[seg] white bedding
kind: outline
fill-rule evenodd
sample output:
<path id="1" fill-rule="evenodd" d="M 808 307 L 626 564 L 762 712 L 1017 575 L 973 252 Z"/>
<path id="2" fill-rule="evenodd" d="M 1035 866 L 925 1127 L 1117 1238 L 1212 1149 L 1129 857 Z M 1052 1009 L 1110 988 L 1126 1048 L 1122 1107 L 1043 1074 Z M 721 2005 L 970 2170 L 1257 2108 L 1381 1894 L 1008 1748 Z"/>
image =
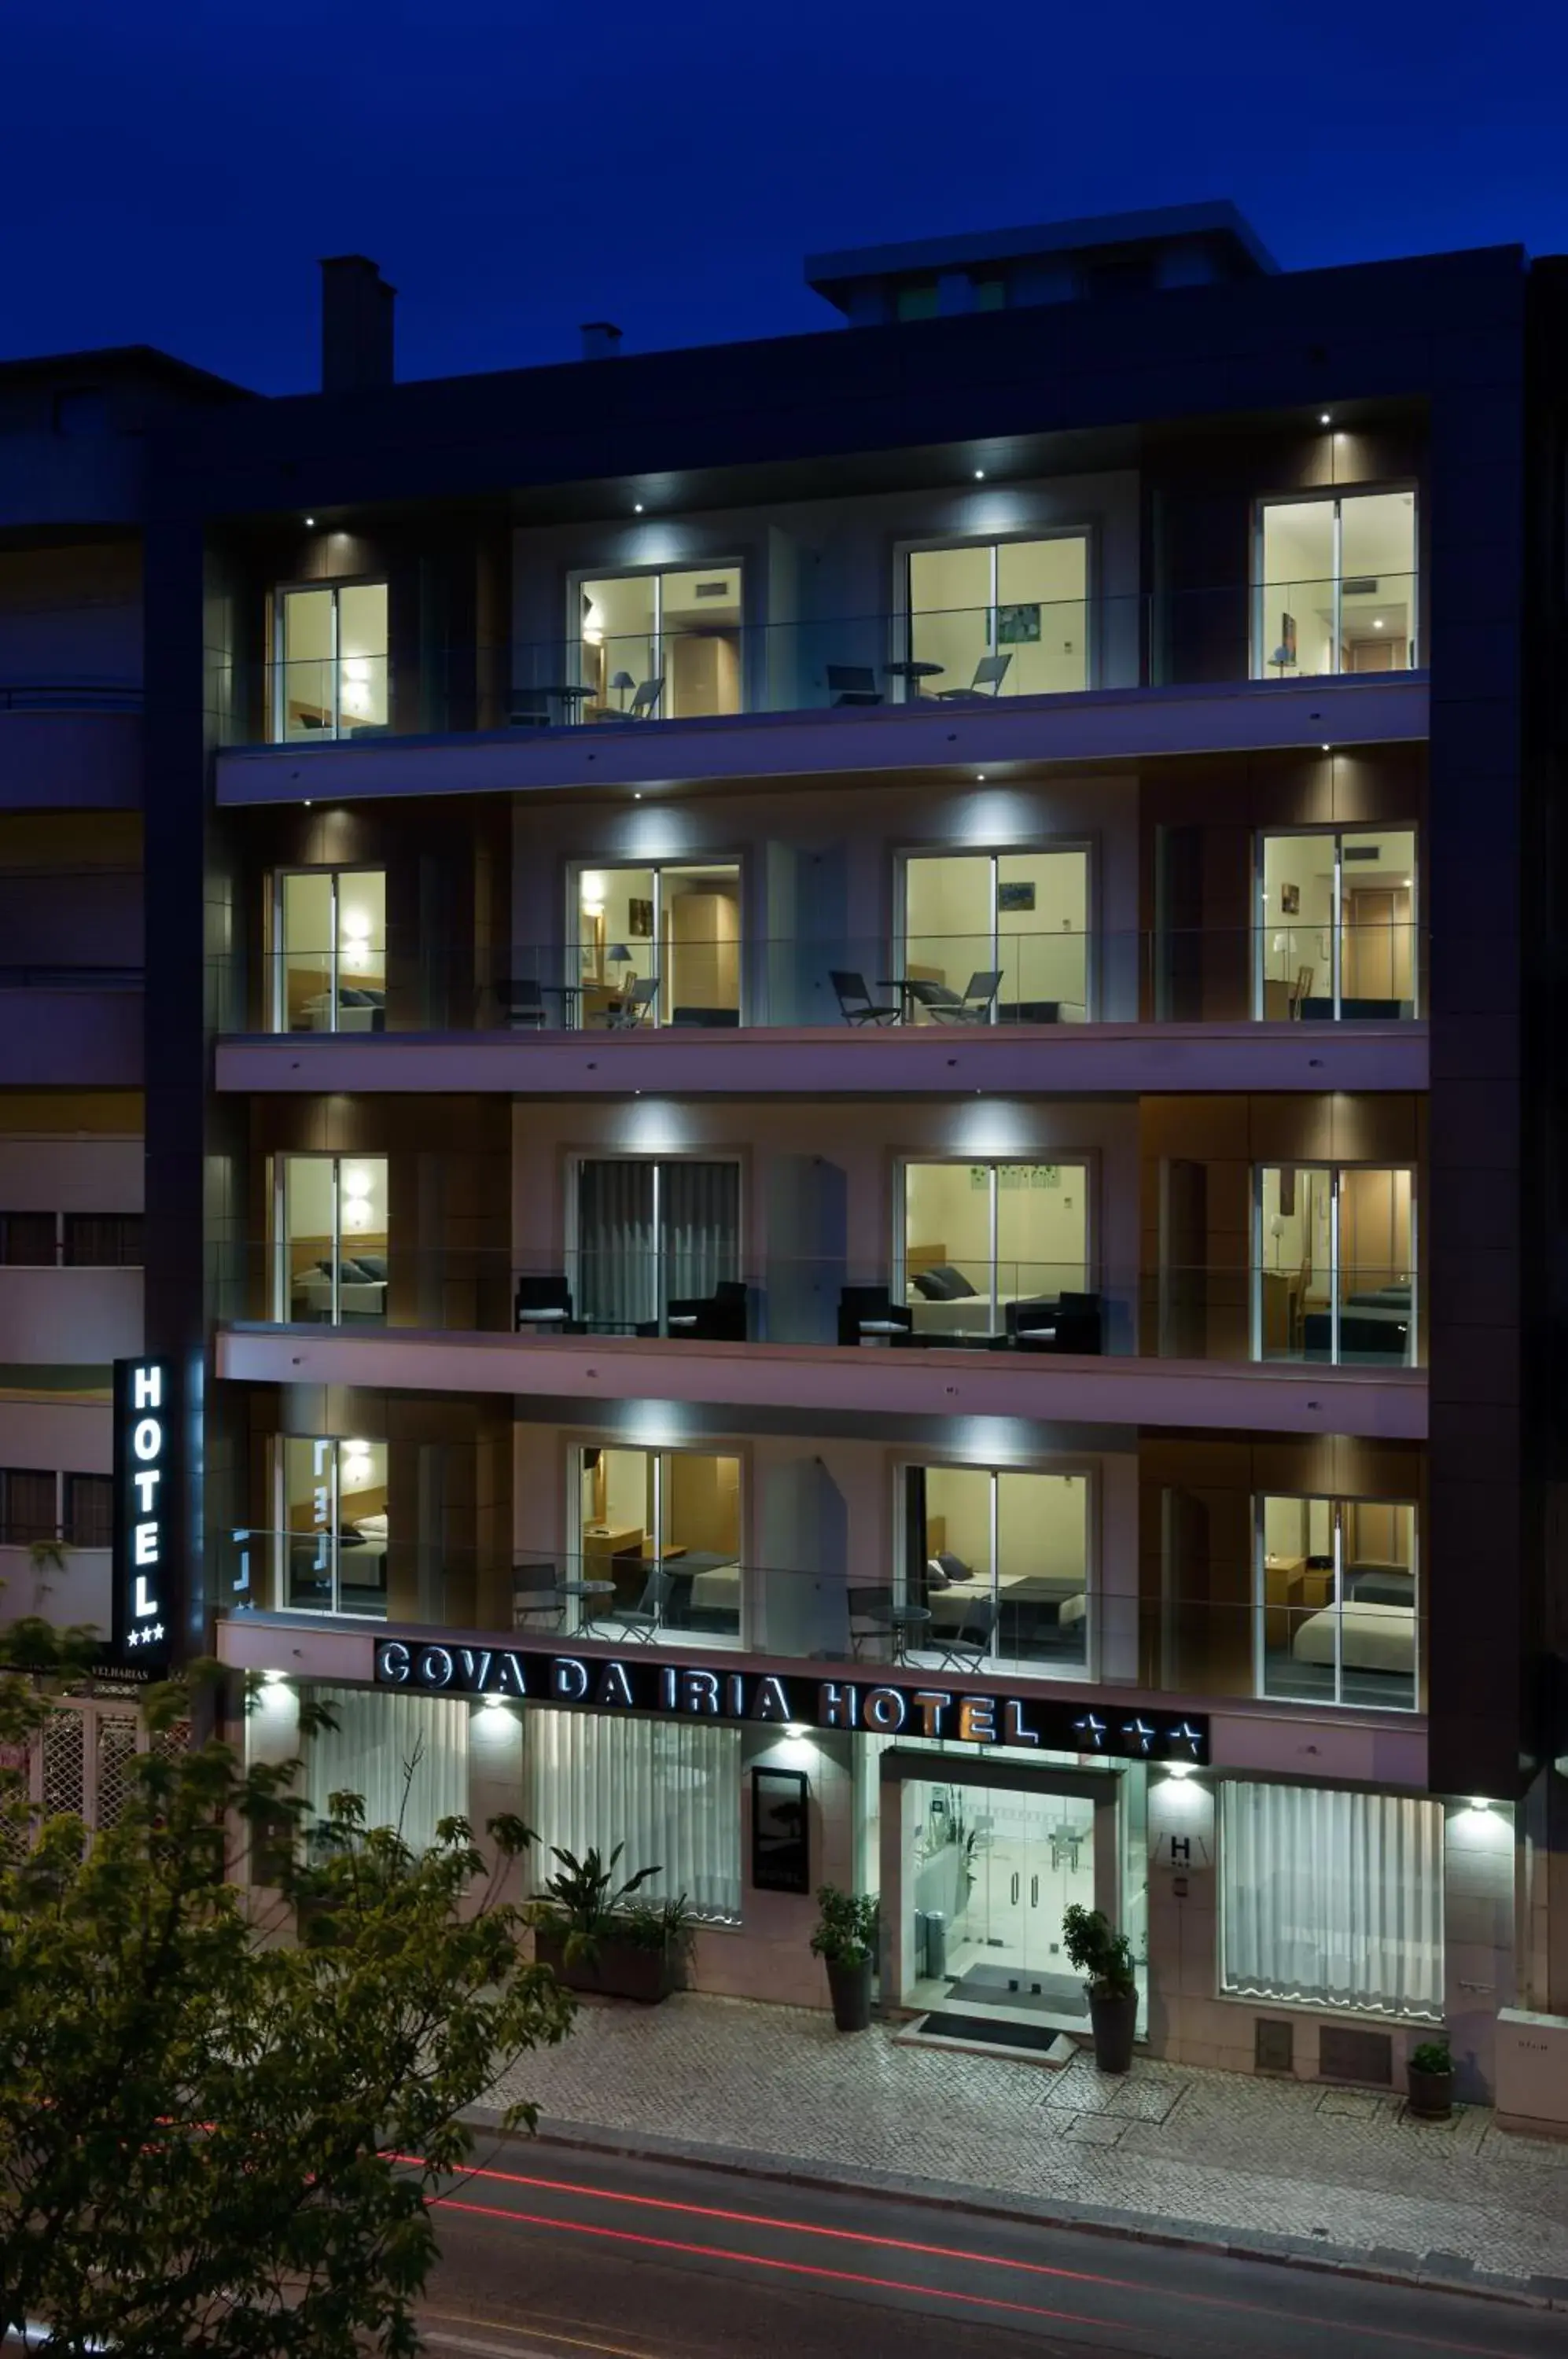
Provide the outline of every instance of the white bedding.
<path id="1" fill-rule="evenodd" d="M 1314 1665 L 1331 1665 L 1334 1661 L 1336 1620 L 1341 1631 L 1341 1660 L 1346 1668 L 1412 1675 L 1415 1668 L 1415 1617 L 1413 1608 L 1399 1605 L 1350 1602 L 1338 1608 L 1315 1612 L 1297 1626 L 1291 1646 L 1295 1660 Z"/>

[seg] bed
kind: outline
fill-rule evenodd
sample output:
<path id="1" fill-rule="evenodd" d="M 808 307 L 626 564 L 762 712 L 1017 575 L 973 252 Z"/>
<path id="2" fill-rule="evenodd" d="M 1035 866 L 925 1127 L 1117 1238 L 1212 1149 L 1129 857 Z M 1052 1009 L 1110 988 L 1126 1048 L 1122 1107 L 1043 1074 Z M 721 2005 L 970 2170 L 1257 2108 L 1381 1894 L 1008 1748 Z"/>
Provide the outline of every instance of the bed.
<path id="1" fill-rule="evenodd" d="M 1415 1669 L 1415 1614 L 1412 1606 L 1352 1600 L 1336 1609 L 1329 1608 L 1309 1614 L 1295 1629 L 1290 1651 L 1297 1661 L 1316 1666 L 1334 1665 L 1338 1625 L 1340 1662 L 1347 1669 L 1413 1677 Z"/>

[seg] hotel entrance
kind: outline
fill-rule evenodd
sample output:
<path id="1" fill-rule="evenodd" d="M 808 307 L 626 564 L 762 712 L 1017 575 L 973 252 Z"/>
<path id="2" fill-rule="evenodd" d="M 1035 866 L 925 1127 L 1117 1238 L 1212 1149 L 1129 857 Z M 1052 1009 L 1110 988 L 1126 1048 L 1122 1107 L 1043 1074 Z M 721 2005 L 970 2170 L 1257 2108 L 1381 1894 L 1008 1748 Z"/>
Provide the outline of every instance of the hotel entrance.
<path id="1" fill-rule="evenodd" d="M 884 1751 L 878 1767 L 883 2004 L 919 2015 L 919 2035 L 1004 2049 L 1046 2049 L 1060 2034 L 1089 2030 L 1083 1986 L 1066 1960 L 1062 1922 L 1069 1906 L 1097 1907 L 1132 1937 L 1141 1995 L 1146 1984 L 1147 1916 L 1143 1769 L 1139 1763 L 1111 1768 L 999 1764 L 973 1756 L 898 1747 Z"/>

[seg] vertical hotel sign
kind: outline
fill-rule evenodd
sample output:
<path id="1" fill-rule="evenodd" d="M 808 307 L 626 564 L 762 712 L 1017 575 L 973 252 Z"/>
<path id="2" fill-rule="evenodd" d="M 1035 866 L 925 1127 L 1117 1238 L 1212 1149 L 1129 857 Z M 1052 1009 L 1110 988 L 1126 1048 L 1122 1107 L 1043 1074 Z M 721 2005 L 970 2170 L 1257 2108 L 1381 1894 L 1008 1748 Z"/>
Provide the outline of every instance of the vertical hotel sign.
<path id="1" fill-rule="evenodd" d="M 122 1359 L 114 1363 L 114 1652 L 122 1666 L 156 1675 L 167 1663 L 174 1634 L 169 1544 L 174 1397 L 172 1364 L 165 1359 Z"/>

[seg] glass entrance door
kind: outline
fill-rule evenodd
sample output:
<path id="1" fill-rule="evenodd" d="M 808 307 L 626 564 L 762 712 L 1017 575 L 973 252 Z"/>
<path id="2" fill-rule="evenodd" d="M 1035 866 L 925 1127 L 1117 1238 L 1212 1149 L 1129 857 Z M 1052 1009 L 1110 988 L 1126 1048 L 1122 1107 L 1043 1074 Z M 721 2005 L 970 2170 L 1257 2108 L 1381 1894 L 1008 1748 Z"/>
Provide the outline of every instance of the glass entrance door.
<path id="1" fill-rule="evenodd" d="M 914 1998 L 942 2018 L 961 2018 L 953 2037 L 976 2025 L 973 2037 L 1007 2038 L 1008 2028 L 1048 2032 L 1082 2027 L 1088 2017 L 1082 1984 L 1067 1962 L 1062 1944 L 1062 1918 L 1068 1905 L 1095 1906 L 1094 1806 L 1085 1796 L 948 1784 L 934 1780 L 914 1785 L 915 1864 L 910 1888 L 917 1982 Z"/>

